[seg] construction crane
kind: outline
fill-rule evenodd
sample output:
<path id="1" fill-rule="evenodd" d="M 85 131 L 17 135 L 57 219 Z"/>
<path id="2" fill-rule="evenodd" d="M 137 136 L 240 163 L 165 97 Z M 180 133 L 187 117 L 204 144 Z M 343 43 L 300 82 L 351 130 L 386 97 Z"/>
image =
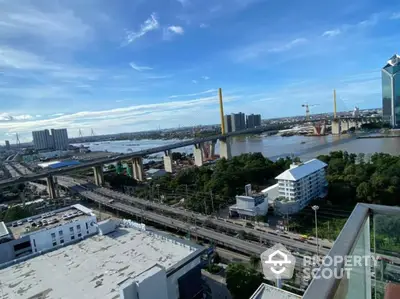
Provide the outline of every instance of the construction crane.
<path id="1" fill-rule="evenodd" d="M 311 104 L 305 103 L 307 104 L 304 104 L 301 106 L 306 108 L 306 119 L 309 120 L 310 116 L 310 109 L 308 108 L 319 105 L 317 104 Z"/>

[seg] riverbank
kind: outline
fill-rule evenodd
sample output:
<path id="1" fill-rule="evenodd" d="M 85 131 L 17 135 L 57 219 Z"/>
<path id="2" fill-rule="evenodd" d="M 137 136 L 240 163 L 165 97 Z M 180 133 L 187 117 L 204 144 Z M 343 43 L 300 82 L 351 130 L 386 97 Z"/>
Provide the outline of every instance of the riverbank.
<path id="1" fill-rule="evenodd" d="M 378 135 L 376 136 L 357 136 L 356 139 L 372 139 L 389 138 L 400 138 L 400 135 Z"/>

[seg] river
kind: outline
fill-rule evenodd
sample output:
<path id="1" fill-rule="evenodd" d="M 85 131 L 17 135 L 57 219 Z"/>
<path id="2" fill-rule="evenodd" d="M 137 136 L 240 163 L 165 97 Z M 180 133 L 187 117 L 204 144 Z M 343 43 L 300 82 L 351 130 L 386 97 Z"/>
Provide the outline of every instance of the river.
<path id="1" fill-rule="evenodd" d="M 327 154 L 332 151 L 342 150 L 351 153 L 364 153 L 367 155 L 377 152 L 382 152 L 397 155 L 400 150 L 400 138 L 386 138 L 356 139 L 355 136 L 344 135 L 340 136 L 314 136 L 316 137 L 300 136 L 282 137 L 277 135 L 273 136 L 248 136 L 236 137 L 232 139 L 232 155 L 239 155 L 243 153 L 262 152 L 264 156 L 274 160 L 280 157 L 295 155 L 304 160 L 312 159 L 322 154 Z M 178 142 L 180 140 L 136 140 L 132 141 L 113 141 L 90 143 L 84 143 L 84 145 L 89 147 L 93 151 L 105 151 L 121 153 L 128 153 Z M 175 150 L 188 153 L 192 153 L 192 146 Z M 215 152 L 218 153 L 218 144 Z"/>

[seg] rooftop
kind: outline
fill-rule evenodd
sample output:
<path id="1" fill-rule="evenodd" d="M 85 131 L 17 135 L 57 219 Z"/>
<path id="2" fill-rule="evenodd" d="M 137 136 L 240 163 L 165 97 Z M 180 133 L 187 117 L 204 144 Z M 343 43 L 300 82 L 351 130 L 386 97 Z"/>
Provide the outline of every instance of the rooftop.
<path id="1" fill-rule="evenodd" d="M 297 295 L 281 289 L 275 287 L 267 284 L 263 283 L 252 296 L 250 299 L 301 299 L 301 296 Z"/>
<path id="2" fill-rule="evenodd" d="M 296 181 L 317 171 L 327 166 L 327 164 L 317 159 L 313 159 L 293 167 L 285 171 L 275 178 L 278 180 L 283 180 Z"/>
<path id="3" fill-rule="evenodd" d="M 97 298 L 112 299 L 119 298 L 118 284 L 130 277 L 135 277 L 157 264 L 165 267 L 167 271 L 175 266 L 178 262 L 197 254 L 199 250 L 184 243 L 184 241 L 179 241 L 151 231 L 143 231 L 133 228 L 119 228 L 115 231 L 105 236 L 97 235 L 76 243 L 36 257 L 4 269 L 0 271 L 0 280 L 2 284 L 3 298 L 27 299 L 50 298 L 74 299 L 79 298 Z"/>
<path id="4" fill-rule="evenodd" d="M 393 66 L 391 67 L 396 66 L 400 64 L 400 56 L 397 54 L 393 55 L 387 62 L 387 65 L 385 67 L 391 66 Z"/>
<path id="5" fill-rule="evenodd" d="M 7 237 L 9 235 L 9 231 L 6 226 L 4 222 L 0 222 L 0 238 Z"/>
<path id="6" fill-rule="evenodd" d="M 22 219 L 18 221 L 14 221 L 13 223 L 8 223 L 8 228 L 16 240 L 23 235 L 31 232 L 36 231 L 53 228 L 53 227 L 62 225 L 66 223 L 74 221 L 78 219 L 83 219 L 89 216 L 93 216 L 92 211 L 79 204 L 68 207 L 60 209 L 52 212 L 36 215 L 29 218 Z"/>

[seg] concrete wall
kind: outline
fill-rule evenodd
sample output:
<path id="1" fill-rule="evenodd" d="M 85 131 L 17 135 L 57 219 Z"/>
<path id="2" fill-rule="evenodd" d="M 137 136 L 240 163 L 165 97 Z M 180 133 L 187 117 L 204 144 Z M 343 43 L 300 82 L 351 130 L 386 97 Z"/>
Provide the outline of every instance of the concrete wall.
<path id="1" fill-rule="evenodd" d="M 185 274 L 195 267 L 200 264 L 200 257 L 198 257 L 180 269 L 176 272 L 169 276 L 167 281 L 168 283 L 168 298 L 171 299 L 178 299 L 179 297 L 179 288 L 178 279 Z"/>
<path id="2" fill-rule="evenodd" d="M 0 264 L 11 261 L 12 260 L 16 258 L 16 255 L 14 250 L 14 246 L 25 242 L 30 240 L 29 236 L 25 236 L 18 239 L 9 241 L 10 242 L 2 243 L 0 245 Z"/>
<path id="3" fill-rule="evenodd" d="M 172 151 L 166 151 L 164 154 L 163 158 L 164 162 L 164 168 L 166 172 L 172 173 L 173 171 L 173 164 L 172 155 Z"/>
<path id="4" fill-rule="evenodd" d="M 138 277 L 134 279 L 141 279 L 136 283 L 137 289 L 138 299 L 151 299 L 155 298 L 160 299 L 165 299 L 174 298 L 178 299 L 180 297 L 168 297 L 168 289 L 166 273 L 164 269 L 163 270 L 160 266 L 156 266 L 147 271 L 140 276 L 147 276 L 145 277 Z"/>

